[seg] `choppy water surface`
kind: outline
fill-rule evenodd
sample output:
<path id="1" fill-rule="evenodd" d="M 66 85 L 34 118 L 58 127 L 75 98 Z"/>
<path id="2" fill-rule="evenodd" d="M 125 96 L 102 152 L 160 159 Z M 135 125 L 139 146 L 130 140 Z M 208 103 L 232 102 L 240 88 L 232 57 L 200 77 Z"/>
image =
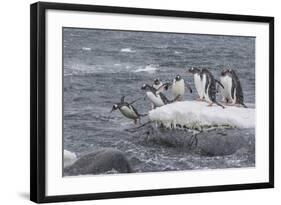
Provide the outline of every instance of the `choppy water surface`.
<path id="1" fill-rule="evenodd" d="M 154 125 L 147 126 L 133 133 L 126 131 L 126 129 L 133 127 L 133 122 L 121 115 L 120 111 L 109 113 L 113 104 L 119 102 L 121 96 L 125 95 L 129 102 L 146 94 L 139 89 L 143 83 L 152 83 L 154 78 L 158 77 L 164 81 L 173 79 L 178 73 L 194 87 L 192 76 L 186 72 L 187 67 L 196 66 L 209 67 L 214 75 L 218 77 L 222 67 L 226 65 L 236 70 L 242 85 L 246 104 L 255 106 L 255 38 L 245 37 L 157 33 L 145 32 L 133 32 L 87 29 L 77 29 L 65 28 L 63 31 L 64 45 L 64 149 L 74 152 L 79 156 L 103 148 L 117 148 L 125 153 L 136 172 L 144 172 L 174 170 L 211 169 L 216 168 L 245 167 L 255 166 L 255 129 L 240 129 L 214 130 L 206 133 L 210 136 L 232 137 L 243 136 L 243 148 L 229 155 L 221 155 L 203 154 L 194 150 L 189 146 L 183 146 L 183 142 L 175 142 L 170 140 L 173 135 L 176 140 L 178 136 L 191 136 L 190 132 L 180 130 L 163 132 L 169 139 L 162 139 Z M 150 108 L 150 102 L 141 100 L 134 105 L 140 113 L 147 113 Z M 186 93 L 185 100 L 196 98 L 196 91 L 191 94 Z M 141 121 L 145 122 L 149 119 L 145 118 Z"/>

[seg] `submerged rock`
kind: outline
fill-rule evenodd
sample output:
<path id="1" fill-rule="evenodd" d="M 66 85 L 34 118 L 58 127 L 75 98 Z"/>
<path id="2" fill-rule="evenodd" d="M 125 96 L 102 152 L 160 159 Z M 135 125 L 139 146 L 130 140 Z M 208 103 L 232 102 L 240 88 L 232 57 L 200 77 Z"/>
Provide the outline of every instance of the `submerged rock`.
<path id="1" fill-rule="evenodd" d="M 66 176 L 81 175 L 91 174 L 114 173 L 128 173 L 132 172 L 132 170 L 128 160 L 124 154 L 124 153 L 118 150 L 110 148 L 106 148 L 91 153 L 83 156 L 70 166 L 69 166 L 64 169 L 64 173 Z"/>

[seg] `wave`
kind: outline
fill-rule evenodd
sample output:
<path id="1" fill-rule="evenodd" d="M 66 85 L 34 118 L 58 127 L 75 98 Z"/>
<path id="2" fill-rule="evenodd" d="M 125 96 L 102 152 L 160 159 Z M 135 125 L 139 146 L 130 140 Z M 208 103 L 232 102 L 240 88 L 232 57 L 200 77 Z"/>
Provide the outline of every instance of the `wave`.
<path id="1" fill-rule="evenodd" d="M 82 47 L 82 50 L 86 51 L 90 51 L 93 50 L 89 47 Z"/>
<path id="2" fill-rule="evenodd" d="M 132 53 L 137 52 L 135 51 L 130 48 L 123 48 L 119 51 L 124 52 Z"/>
<path id="3" fill-rule="evenodd" d="M 64 162 L 64 168 L 69 166 L 73 164 L 77 159 L 77 158 L 76 154 L 66 150 L 64 150 L 64 159 L 63 164 Z"/>
<path id="4" fill-rule="evenodd" d="M 142 72 L 155 73 L 158 69 L 159 71 L 159 67 L 155 65 L 148 65 L 143 68 L 140 68 L 134 71 L 134 72 L 138 73 L 136 72 Z"/>
<path id="5" fill-rule="evenodd" d="M 208 107 L 207 103 L 203 102 L 191 101 L 184 101 L 182 102 L 178 102 L 171 104 L 166 105 L 158 108 L 149 112 L 149 117 L 151 121 L 160 122 L 166 127 L 186 127 L 190 128 L 215 127 L 228 127 L 230 126 L 240 128 L 255 128 L 255 109 L 251 108 L 245 108 L 230 106 L 228 106 L 224 109 L 216 105 L 211 106 L 213 107 Z"/>

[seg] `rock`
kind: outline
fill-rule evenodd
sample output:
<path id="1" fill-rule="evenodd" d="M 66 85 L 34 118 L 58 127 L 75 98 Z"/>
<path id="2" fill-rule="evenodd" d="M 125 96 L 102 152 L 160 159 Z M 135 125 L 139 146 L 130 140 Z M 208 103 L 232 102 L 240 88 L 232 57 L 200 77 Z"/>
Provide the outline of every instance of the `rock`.
<path id="1" fill-rule="evenodd" d="M 239 149 L 246 145 L 245 141 L 243 137 L 238 135 L 234 136 L 228 135 L 220 135 L 211 133 L 203 133 L 196 138 L 198 138 L 197 151 L 198 152 L 202 155 L 207 156 L 220 156 L 233 154 Z"/>
<path id="2" fill-rule="evenodd" d="M 64 169 L 64 173 L 66 176 L 81 175 L 93 174 L 112 173 L 128 173 L 132 172 L 131 166 L 130 166 L 129 162 L 125 156 L 124 153 L 118 150 L 110 148 L 106 148 L 88 154 L 83 156 L 70 166 L 69 166 Z"/>
<path id="3" fill-rule="evenodd" d="M 207 132 L 199 132 L 195 133 L 185 130 L 158 128 L 151 126 L 149 132 L 146 132 L 143 136 L 144 139 L 150 143 L 159 144 L 160 146 L 164 146 L 177 148 L 183 150 L 187 152 L 194 152 L 197 154 L 204 156 L 221 156 L 233 154 L 238 150 L 243 147 L 247 147 L 249 143 L 247 141 L 241 134 L 240 132 L 236 132 L 231 129 L 227 129 L 220 131 L 215 129 Z"/>

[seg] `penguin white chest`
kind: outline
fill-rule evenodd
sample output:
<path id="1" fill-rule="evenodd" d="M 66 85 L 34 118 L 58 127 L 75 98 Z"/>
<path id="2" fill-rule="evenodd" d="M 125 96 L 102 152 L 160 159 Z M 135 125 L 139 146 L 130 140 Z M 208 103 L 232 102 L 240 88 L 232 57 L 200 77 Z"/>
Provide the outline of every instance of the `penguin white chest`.
<path id="1" fill-rule="evenodd" d="M 228 76 L 224 76 L 220 77 L 220 80 L 222 84 L 224 87 L 225 88 L 221 88 L 221 93 L 224 98 L 233 101 L 231 94 L 232 82 L 232 78 Z"/>
<path id="2" fill-rule="evenodd" d="M 153 103 L 155 107 L 160 107 L 164 105 L 164 103 L 160 96 L 161 95 L 156 94 L 155 96 L 155 94 L 151 92 L 147 92 L 147 94 L 146 92 L 147 96 L 152 103 Z"/>
<path id="3" fill-rule="evenodd" d="M 200 98 L 202 99 L 204 95 L 203 83 L 199 74 L 195 73 L 197 74 L 194 74 L 194 79 L 195 87 L 197 91 Z"/>
<path id="4" fill-rule="evenodd" d="M 174 97 L 174 98 L 180 95 L 181 96 L 183 96 L 185 92 L 185 84 L 183 79 L 182 79 L 178 81 L 174 80 L 172 86 L 172 93 Z"/>
<path id="5" fill-rule="evenodd" d="M 133 119 L 139 118 L 138 117 L 137 115 L 131 106 L 123 106 L 119 108 L 121 109 L 120 110 L 122 114 L 128 118 Z"/>

